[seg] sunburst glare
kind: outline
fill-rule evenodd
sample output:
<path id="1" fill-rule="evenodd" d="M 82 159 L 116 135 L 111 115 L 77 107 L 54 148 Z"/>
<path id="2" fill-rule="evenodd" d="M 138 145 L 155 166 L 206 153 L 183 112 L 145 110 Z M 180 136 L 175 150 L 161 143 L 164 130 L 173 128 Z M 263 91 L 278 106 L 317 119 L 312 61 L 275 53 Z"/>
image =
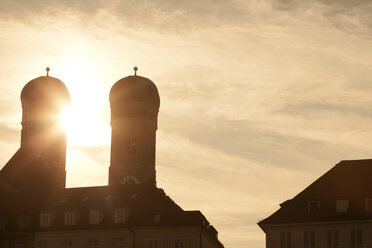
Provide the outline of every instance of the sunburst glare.
<path id="1" fill-rule="evenodd" d="M 88 61 L 79 58 L 69 59 L 69 63 L 63 66 L 62 75 L 61 77 L 69 89 L 71 96 L 71 105 L 65 108 L 61 114 L 61 124 L 66 130 L 68 145 L 71 146 L 85 146 L 103 144 L 110 144 L 110 128 L 107 113 L 109 113 L 105 104 L 108 100 L 108 94 L 105 94 L 107 90 L 99 79 L 98 75 L 95 75 L 95 70 L 96 66 Z"/>

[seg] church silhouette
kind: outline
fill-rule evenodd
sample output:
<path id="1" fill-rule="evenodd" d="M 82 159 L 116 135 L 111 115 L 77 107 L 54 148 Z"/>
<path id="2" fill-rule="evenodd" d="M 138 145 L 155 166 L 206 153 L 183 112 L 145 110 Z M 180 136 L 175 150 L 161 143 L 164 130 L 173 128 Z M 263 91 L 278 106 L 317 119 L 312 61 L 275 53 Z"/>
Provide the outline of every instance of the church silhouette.
<path id="1" fill-rule="evenodd" d="M 156 176 L 155 159 L 157 120 L 160 104 L 160 97 L 156 86 L 151 80 L 137 75 L 136 66 L 134 75 L 120 79 L 111 87 L 110 96 L 112 136 L 111 141 L 111 154 L 108 185 L 104 186 L 73 188 L 65 188 L 66 176 L 65 166 L 66 156 L 66 135 L 64 130 L 60 128 L 59 117 L 62 107 L 70 102 L 70 94 L 64 83 L 59 79 L 49 76 L 49 67 L 46 75 L 33 79 L 25 85 L 21 93 L 22 111 L 22 127 L 20 148 L 0 171 L 0 248 L 31 248 L 68 247 L 109 248 L 224 248 L 223 244 L 218 239 L 218 233 L 200 211 L 185 211 L 179 206 L 161 189 L 156 186 Z"/>

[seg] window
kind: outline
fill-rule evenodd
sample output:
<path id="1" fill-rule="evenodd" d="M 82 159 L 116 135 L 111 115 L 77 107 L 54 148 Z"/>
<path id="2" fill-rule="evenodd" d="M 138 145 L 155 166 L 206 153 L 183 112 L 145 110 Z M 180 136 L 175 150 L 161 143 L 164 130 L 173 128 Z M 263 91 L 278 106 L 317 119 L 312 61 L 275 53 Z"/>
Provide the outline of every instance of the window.
<path id="1" fill-rule="evenodd" d="M 71 248 L 72 246 L 72 241 L 70 240 L 63 240 L 62 243 L 62 247 L 65 248 Z"/>
<path id="2" fill-rule="evenodd" d="M 367 199 L 365 200 L 366 206 L 366 211 L 368 212 L 372 212 L 372 199 Z"/>
<path id="3" fill-rule="evenodd" d="M 90 210 L 89 213 L 89 224 L 99 224 L 100 222 L 100 211 L 98 210 Z"/>
<path id="4" fill-rule="evenodd" d="M 339 244 L 338 231 L 339 230 L 327 230 L 327 247 L 337 248 Z"/>
<path id="5" fill-rule="evenodd" d="M 185 247 L 184 242 L 183 240 L 177 239 L 179 240 L 174 240 L 172 243 L 172 248 L 183 248 Z"/>
<path id="6" fill-rule="evenodd" d="M 346 213 L 348 211 L 349 201 L 347 200 L 337 200 L 336 203 L 336 212 L 339 213 Z"/>
<path id="7" fill-rule="evenodd" d="M 350 234 L 350 243 L 351 247 L 358 247 L 363 245 L 362 229 L 358 228 L 356 229 L 351 229 Z"/>
<path id="8" fill-rule="evenodd" d="M 127 215 L 126 213 L 126 209 L 122 208 L 121 209 L 117 209 L 115 210 L 114 223 L 124 223 L 126 220 Z"/>
<path id="9" fill-rule="evenodd" d="M 318 201 L 309 201 L 308 204 L 308 211 L 309 215 L 311 215 L 319 213 L 320 207 L 320 202 Z"/>
<path id="10" fill-rule="evenodd" d="M 147 248 L 160 248 L 160 245 L 158 240 L 150 240 L 149 242 L 148 240 Z"/>
<path id="11" fill-rule="evenodd" d="M 124 248 L 125 246 L 125 239 L 123 238 L 114 238 L 113 241 L 113 248 Z"/>
<path id="12" fill-rule="evenodd" d="M 76 220 L 75 219 L 76 216 L 75 212 L 74 212 L 68 211 L 70 212 L 65 212 L 64 219 L 64 225 L 65 225 L 69 226 L 74 225 Z"/>
<path id="13" fill-rule="evenodd" d="M 0 216 L 0 229 L 5 227 L 7 223 L 6 224 L 7 220 L 5 216 Z"/>
<path id="14" fill-rule="evenodd" d="M 292 248 L 292 239 L 291 232 L 281 232 L 280 235 L 280 248 Z"/>
<path id="15" fill-rule="evenodd" d="M 29 223 L 29 216 L 25 215 L 19 215 L 17 221 L 17 226 L 19 229 L 23 229 L 28 227 Z"/>
<path id="16" fill-rule="evenodd" d="M 160 214 L 155 214 L 153 217 L 154 222 L 160 222 L 160 221 L 161 217 L 160 219 Z"/>
<path id="17" fill-rule="evenodd" d="M 129 139 L 128 144 L 127 152 L 128 154 L 132 154 L 132 155 L 136 154 L 136 144 L 137 146 L 136 139 L 133 137 Z"/>
<path id="18" fill-rule="evenodd" d="M 98 239 L 89 239 L 88 242 L 88 248 L 98 248 L 99 246 L 99 244 Z"/>
<path id="19" fill-rule="evenodd" d="M 48 247 L 47 243 L 48 242 L 43 240 L 41 241 L 37 241 L 36 244 L 36 248 L 47 248 Z"/>
<path id="20" fill-rule="evenodd" d="M 315 235 L 313 230 L 309 230 L 311 231 L 304 231 L 304 248 L 314 248 L 315 246 Z"/>
<path id="21" fill-rule="evenodd" d="M 40 216 L 40 226 L 42 227 L 46 227 L 50 226 L 51 218 L 50 213 L 41 213 Z"/>

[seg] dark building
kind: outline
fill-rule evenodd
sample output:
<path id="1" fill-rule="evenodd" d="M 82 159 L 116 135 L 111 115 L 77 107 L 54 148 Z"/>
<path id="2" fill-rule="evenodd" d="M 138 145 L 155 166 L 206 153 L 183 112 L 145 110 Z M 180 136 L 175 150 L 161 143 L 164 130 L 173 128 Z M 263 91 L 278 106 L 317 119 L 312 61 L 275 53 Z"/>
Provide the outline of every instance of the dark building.
<path id="1" fill-rule="evenodd" d="M 365 160 L 356 160 L 342 161 L 293 198 L 280 204 L 280 209 L 265 219 L 259 222 L 258 224 L 266 234 L 266 248 L 304 248 L 327 247 L 339 248 L 346 247 L 350 248 L 365 247 L 372 247 L 372 159 Z"/>
<path id="2" fill-rule="evenodd" d="M 104 248 L 108 247 L 159 248 L 223 248 L 217 236 L 217 232 L 200 211 L 185 211 L 180 207 L 161 189 L 156 187 L 155 155 L 157 122 L 160 100 L 157 88 L 152 80 L 136 75 L 121 79 L 113 85 L 110 94 L 112 134 L 111 157 L 108 186 L 73 188 L 65 188 L 65 178 L 66 136 L 64 130 L 60 128 L 58 117 L 62 107 L 70 102 L 70 95 L 63 82 L 48 75 L 34 79 L 27 83 L 21 93 L 22 109 L 23 109 L 22 122 L 21 147 L 3 168 L 0 172 L 0 248 L 22 248 L 75 247 Z"/>

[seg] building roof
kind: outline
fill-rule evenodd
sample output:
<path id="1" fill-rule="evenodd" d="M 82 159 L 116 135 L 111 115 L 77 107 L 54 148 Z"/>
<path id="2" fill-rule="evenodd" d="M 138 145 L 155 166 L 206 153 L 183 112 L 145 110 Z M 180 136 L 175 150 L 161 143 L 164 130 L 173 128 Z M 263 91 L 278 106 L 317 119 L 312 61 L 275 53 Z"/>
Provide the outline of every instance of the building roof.
<path id="1" fill-rule="evenodd" d="M 208 221 L 200 211 L 185 211 L 181 208 L 161 189 L 152 186 L 130 185 L 108 186 L 73 188 L 68 188 L 56 191 L 48 195 L 40 195 L 29 193 L 3 193 L 0 197 L 0 218 L 5 219 L 6 225 L 0 228 L 2 232 L 11 232 L 17 230 L 17 217 L 21 215 L 29 216 L 30 220 L 30 224 L 23 231 L 52 231 L 82 229 L 123 228 L 127 227 L 170 226 L 201 226 L 211 234 L 218 242 L 216 229 L 210 225 Z M 78 218 L 76 224 L 72 226 L 68 226 L 64 225 L 64 213 L 69 211 L 77 213 Z M 89 210 L 97 210 L 101 212 L 103 217 L 100 223 L 96 225 L 89 224 Z M 54 219 L 49 227 L 40 227 L 40 213 L 51 213 L 54 217 Z M 115 209 L 124 209 L 126 220 L 122 223 L 114 223 L 114 217 Z"/>
<path id="2" fill-rule="evenodd" d="M 157 87 L 150 79 L 143 77 L 135 75 L 136 76 L 128 76 L 123 78 L 119 80 L 112 86 L 109 97 L 111 104 L 119 102 L 132 101 L 147 103 L 156 106 L 158 109 L 160 105 L 160 99 Z"/>
<path id="3" fill-rule="evenodd" d="M 60 80 L 56 78 L 49 76 L 41 76 L 30 81 L 26 84 L 22 90 L 21 95 L 21 101 L 23 104 L 31 102 L 33 103 L 37 102 L 38 103 L 57 103 L 61 105 L 65 105 L 70 103 L 70 95 L 68 90 L 64 83 Z"/>
<path id="4" fill-rule="evenodd" d="M 268 225 L 308 223 L 331 222 L 349 221 L 372 220 L 372 201 L 370 210 L 366 208 L 366 199 L 372 199 L 372 159 L 367 159 L 363 160 L 352 160 L 342 161 L 336 165 L 306 188 L 292 199 L 286 201 L 280 204 L 280 209 L 265 219 L 257 224 L 262 228 Z M 344 204 L 344 210 L 337 210 L 337 204 Z M 318 208 L 314 210 L 311 205 L 319 203 Z"/>

